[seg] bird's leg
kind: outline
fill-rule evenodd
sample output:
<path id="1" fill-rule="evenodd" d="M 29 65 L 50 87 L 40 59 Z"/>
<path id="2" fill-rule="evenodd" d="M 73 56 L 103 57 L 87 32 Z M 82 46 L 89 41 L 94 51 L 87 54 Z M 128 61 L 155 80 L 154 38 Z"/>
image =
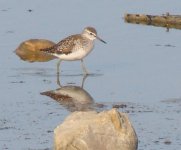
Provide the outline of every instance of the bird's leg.
<path id="1" fill-rule="evenodd" d="M 81 89 L 82 87 L 83 89 L 84 83 L 88 75 L 84 75 L 82 79 Z"/>
<path id="2" fill-rule="evenodd" d="M 60 76 L 59 78 L 60 75 L 60 70 L 61 72 L 60 67 L 61 60 L 60 59 L 57 63 L 57 83 L 61 88 L 60 80 Z"/>
<path id="3" fill-rule="evenodd" d="M 89 74 L 89 73 L 86 68 L 84 64 L 83 59 L 81 59 L 81 63 L 83 71 L 85 76 Z"/>

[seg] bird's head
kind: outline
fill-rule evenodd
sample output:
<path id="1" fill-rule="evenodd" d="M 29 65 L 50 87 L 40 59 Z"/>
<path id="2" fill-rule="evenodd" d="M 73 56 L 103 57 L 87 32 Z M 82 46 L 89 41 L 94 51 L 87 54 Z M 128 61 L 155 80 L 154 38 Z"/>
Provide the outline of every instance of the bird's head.
<path id="1" fill-rule="evenodd" d="M 104 43 L 107 43 L 99 37 L 98 37 L 96 29 L 92 27 L 86 27 L 83 31 L 83 35 L 88 38 L 88 39 L 93 40 L 97 39 Z"/>

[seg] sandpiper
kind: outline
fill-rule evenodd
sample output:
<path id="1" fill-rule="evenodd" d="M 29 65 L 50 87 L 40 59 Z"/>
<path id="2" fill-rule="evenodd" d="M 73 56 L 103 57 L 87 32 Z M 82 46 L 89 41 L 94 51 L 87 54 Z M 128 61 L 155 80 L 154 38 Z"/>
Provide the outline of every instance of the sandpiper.
<path id="1" fill-rule="evenodd" d="M 99 37 L 98 36 L 96 31 L 95 28 L 91 27 L 86 27 L 81 34 L 77 34 L 69 36 L 66 38 L 62 40 L 53 46 L 49 48 L 43 49 L 40 50 L 47 53 L 48 53 L 59 58 L 60 59 L 57 64 L 57 73 L 59 73 L 59 67 L 62 60 L 67 61 L 73 61 L 80 60 L 82 65 L 82 68 L 85 76 L 86 74 L 87 76 L 88 72 L 83 62 L 83 60 L 92 50 L 94 46 L 94 40 L 97 39 L 104 43 L 107 43 Z"/>

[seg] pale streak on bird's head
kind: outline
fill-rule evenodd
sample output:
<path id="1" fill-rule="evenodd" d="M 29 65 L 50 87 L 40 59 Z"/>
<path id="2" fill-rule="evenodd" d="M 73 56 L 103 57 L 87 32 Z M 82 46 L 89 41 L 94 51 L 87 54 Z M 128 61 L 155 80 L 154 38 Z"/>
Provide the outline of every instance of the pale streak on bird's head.
<path id="1" fill-rule="evenodd" d="M 91 27 L 86 27 L 83 31 L 82 35 L 91 40 L 93 40 L 97 39 L 104 43 L 106 43 L 106 42 L 97 36 L 97 32 L 95 28 Z"/>
<path id="2" fill-rule="evenodd" d="M 96 30 L 92 27 L 86 27 L 83 31 L 83 33 L 82 34 L 86 37 L 91 40 L 95 40 L 97 35 L 97 34 Z"/>

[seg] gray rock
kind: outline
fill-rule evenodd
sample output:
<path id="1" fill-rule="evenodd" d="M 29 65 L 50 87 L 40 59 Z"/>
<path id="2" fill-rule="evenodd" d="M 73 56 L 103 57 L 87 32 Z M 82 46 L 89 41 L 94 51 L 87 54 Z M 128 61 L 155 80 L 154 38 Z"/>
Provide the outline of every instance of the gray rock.
<path id="1" fill-rule="evenodd" d="M 111 109 L 111 110 L 98 113 L 94 111 L 82 112 L 81 111 L 75 112 L 68 116 L 62 124 L 57 127 L 54 131 L 54 138 L 55 150 L 135 150 L 137 149 L 138 141 L 137 136 L 133 127 L 126 114 L 118 112 L 116 109 Z"/>

